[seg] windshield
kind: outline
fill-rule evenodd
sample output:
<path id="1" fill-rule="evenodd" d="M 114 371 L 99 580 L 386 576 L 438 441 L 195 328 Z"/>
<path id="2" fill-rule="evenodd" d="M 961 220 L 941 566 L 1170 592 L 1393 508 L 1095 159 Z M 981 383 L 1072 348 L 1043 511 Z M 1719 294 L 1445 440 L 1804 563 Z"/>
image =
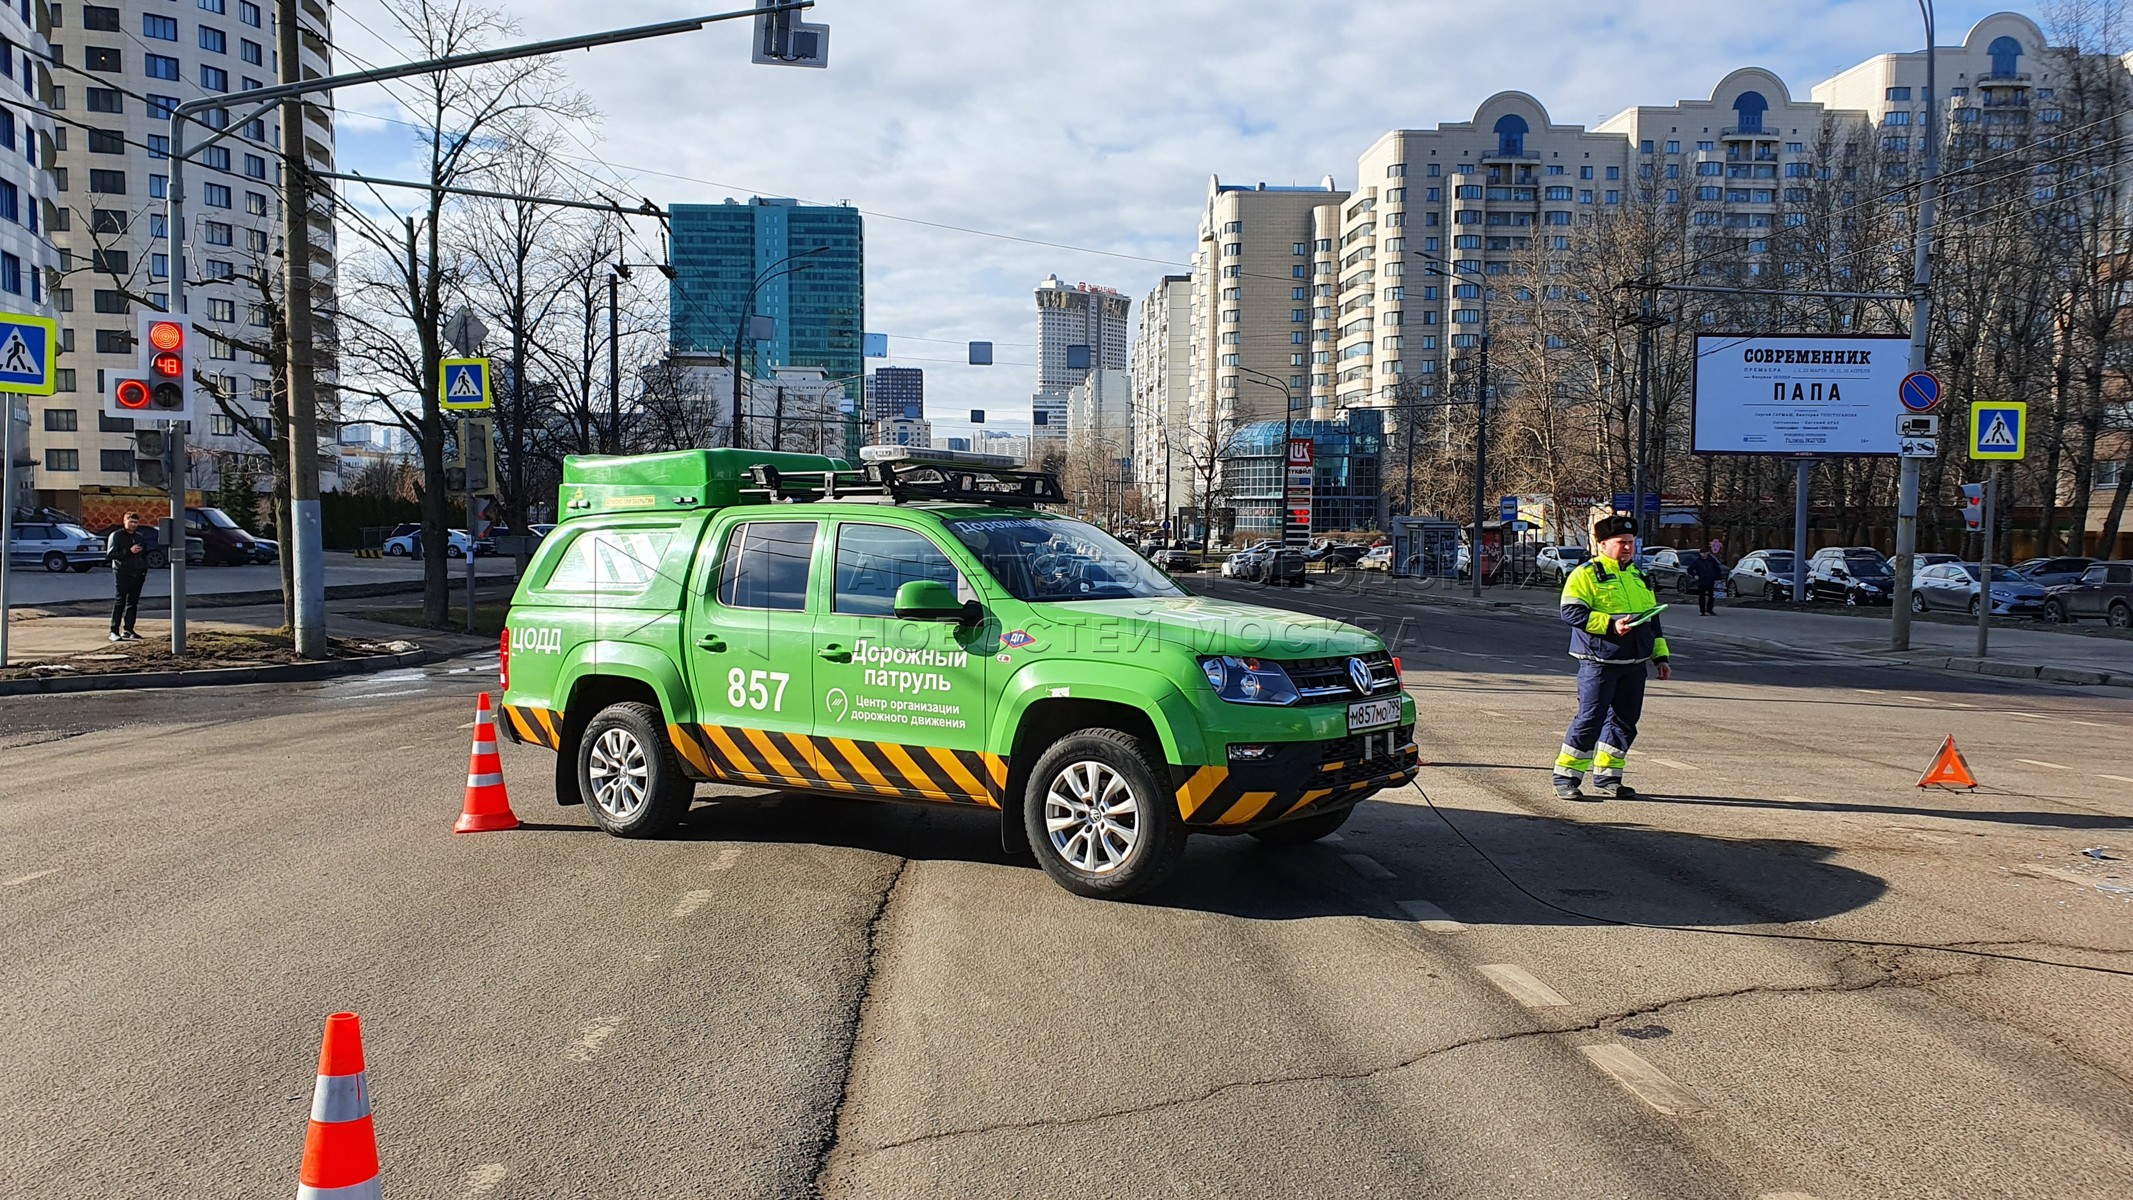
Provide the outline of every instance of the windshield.
<path id="1" fill-rule="evenodd" d="M 1096 527 L 1069 518 L 1033 515 L 946 521 L 946 528 L 976 555 L 987 571 L 1011 594 L 1020 600 L 1036 602 L 1132 598 L 1179 597 L 1187 595 L 1151 564 Z"/>
<path id="2" fill-rule="evenodd" d="M 204 508 L 199 510 L 208 525 L 223 529 L 236 529 L 240 527 L 219 508 Z"/>
<path id="3" fill-rule="evenodd" d="M 1583 562 L 1588 556 L 1588 552 L 1584 548 L 1564 547 L 1557 550 L 1558 557 L 1563 561 Z"/>
<path id="4" fill-rule="evenodd" d="M 1995 582 L 2018 583 L 2031 583 L 2028 578 L 2005 566 L 1993 565 L 1991 578 Z M 1974 582 L 1980 577 L 1981 569 L 1976 563 L 1963 563 L 1962 568 Z"/>
<path id="5" fill-rule="evenodd" d="M 1887 562 L 1879 557 L 1853 556 L 1845 559 L 1843 564 L 1850 573 L 1856 576 L 1876 577 L 1890 575 L 1890 568 Z"/>

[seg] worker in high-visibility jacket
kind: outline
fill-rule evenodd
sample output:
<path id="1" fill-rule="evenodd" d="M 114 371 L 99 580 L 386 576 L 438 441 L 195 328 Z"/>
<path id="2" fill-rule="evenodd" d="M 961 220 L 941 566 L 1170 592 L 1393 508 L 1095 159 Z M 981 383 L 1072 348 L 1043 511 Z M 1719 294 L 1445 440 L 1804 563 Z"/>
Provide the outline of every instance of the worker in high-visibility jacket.
<path id="1" fill-rule="evenodd" d="M 1646 688 L 1647 664 L 1655 664 L 1659 680 L 1671 679 L 1668 646 L 1655 610 L 1661 606 L 1648 580 L 1634 563 L 1637 523 L 1631 516 L 1613 515 L 1596 522 L 1591 531 L 1596 554 L 1567 575 L 1560 597 L 1560 615 L 1573 631 L 1569 653 L 1580 661 L 1577 679 L 1578 710 L 1567 731 L 1553 770 L 1554 793 L 1561 799 L 1587 799 L 1580 787 L 1588 771 L 1599 799 L 1636 794 L 1622 782 L 1627 756 L 1635 737 Z"/>

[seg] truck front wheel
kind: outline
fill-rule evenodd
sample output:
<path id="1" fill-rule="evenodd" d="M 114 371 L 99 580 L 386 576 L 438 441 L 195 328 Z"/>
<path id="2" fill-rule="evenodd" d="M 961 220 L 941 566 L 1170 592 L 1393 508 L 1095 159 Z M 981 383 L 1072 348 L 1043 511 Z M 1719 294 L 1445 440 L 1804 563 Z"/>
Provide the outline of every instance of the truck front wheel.
<path id="1" fill-rule="evenodd" d="M 1117 729 L 1086 729 L 1062 738 L 1043 754 L 1028 776 L 1022 813 L 1029 842 L 1041 866 L 1056 883 L 1079 896 L 1103 899 L 1128 899 L 1157 885 L 1175 869 L 1184 854 L 1185 830 L 1170 789 L 1163 787 L 1139 740 Z"/>
<path id="2" fill-rule="evenodd" d="M 629 838 L 653 837 L 665 832 L 682 820 L 693 798 L 693 785 L 687 780 L 666 737 L 656 709 L 642 702 L 612 703 L 592 718 L 581 736 L 576 755 L 579 789 L 597 826 L 615 836 Z"/>

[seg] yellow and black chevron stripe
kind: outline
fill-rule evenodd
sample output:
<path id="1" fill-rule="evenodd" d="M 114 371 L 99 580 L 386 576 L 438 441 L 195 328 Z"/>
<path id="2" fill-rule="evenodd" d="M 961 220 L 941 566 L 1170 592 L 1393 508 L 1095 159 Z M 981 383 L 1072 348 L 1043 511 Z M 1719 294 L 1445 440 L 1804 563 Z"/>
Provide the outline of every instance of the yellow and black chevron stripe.
<path id="1" fill-rule="evenodd" d="M 1007 782 L 1007 759 L 990 753 L 723 726 L 668 724 L 669 737 L 688 774 L 700 780 L 756 784 L 887 797 L 999 807 Z"/>
<path id="2" fill-rule="evenodd" d="M 1179 810 L 1188 825 L 1233 827 L 1271 822 L 1348 805 L 1375 791 L 1404 784 L 1416 776 L 1416 749 L 1405 746 L 1394 770 L 1362 778 L 1339 780 L 1338 775 L 1355 764 L 1327 763 L 1318 772 L 1326 781 L 1300 791 L 1253 790 L 1238 774 L 1223 766 L 1173 768 Z"/>
<path id="3" fill-rule="evenodd" d="M 524 706 L 504 705 L 502 711 L 507 729 L 514 741 L 560 750 L 561 746 L 560 733 L 564 726 L 564 714 L 560 711 Z"/>

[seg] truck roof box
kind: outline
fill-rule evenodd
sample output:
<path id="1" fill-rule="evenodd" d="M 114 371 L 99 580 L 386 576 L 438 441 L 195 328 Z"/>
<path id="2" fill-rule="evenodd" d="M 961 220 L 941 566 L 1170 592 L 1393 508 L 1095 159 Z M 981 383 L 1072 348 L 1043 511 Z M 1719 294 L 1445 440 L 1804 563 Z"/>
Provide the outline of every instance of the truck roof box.
<path id="1" fill-rule="evenodd" d="M 601 512 L 630 511 L 686 511 L 740 504 L 742 488 L 754 488 L 750 473 L 757 465 L 767 465 L 781 472 L 824 472 L 850 469 L 844 460 L 813 454 L 723 448 L 686 450 L 633 456 L 570 456 L 565 459 L 558 508 L 561 519 Z"/>

